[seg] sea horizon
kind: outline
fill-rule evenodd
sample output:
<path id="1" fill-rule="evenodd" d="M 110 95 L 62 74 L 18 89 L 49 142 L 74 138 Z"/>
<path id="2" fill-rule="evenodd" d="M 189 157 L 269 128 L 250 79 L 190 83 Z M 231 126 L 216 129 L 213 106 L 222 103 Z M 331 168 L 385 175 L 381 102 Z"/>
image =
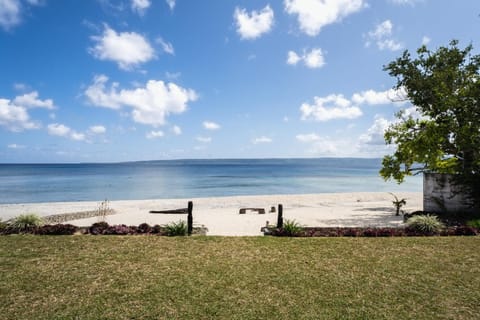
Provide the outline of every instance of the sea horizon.
<path id="1" fill-rule="evenodd" d="M 106 163 L 59 163 L 37 164 L 0 164 L 0 203 L 20 203 L 115 200 L 132 200 L 213 197 L 245 195 L 301 194 L 349 192 L 396 192 L 403 191 L 420 192 L 422 188 L 422 179 L 418 176 L 408 178 L 405 183 L 399 185 L 393 181 L 385 182 L 378 172 L 381 167 L 381 158 L 283 158 L 253 159 L 198 159 L 164 160 Z"/>

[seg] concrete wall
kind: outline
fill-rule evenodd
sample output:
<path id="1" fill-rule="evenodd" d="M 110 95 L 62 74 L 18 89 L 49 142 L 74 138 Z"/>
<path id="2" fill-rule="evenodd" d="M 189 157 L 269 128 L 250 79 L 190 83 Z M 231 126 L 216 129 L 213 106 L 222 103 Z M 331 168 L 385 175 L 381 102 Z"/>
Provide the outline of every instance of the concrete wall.
<path id="1" fill-rule="evenodd" d="M 424 173 L 423 186 L 423 203 L 424 211 L 428 212 L 437 213 L 443 212 L 446 210 L 448 212 L 468 212 L 472 211 L 462 193 L 460 192 L 458 187 L 452 183 L 453 176 L 448 174 Z"/>

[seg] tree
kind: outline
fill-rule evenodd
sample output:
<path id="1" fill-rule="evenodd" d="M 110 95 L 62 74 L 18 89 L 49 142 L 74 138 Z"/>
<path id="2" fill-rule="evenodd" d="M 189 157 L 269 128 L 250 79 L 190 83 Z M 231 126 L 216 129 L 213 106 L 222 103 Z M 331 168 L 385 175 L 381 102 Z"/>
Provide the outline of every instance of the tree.
<path id="1" fill-rule="evenodd" d="M 396 145 L 396 150 L 392 155 L 388 155 L 383 158 L 380 174 L 387 180 L 392 178 L 401 183 L 406 176 L 422 172 L 448 173 L 456 175 L 455 182 L 468 197 L 477 208 L 480 202 L 480 55 L 472 55 L 472 44 L 463 49 L 458 48 L 458 41 L 452 40 L 448 47 L 441 47 L 433 52 L 422 46 L 417 51 L 417 57 L 413 58 L 409 52 L 405 51 L 402 56 L 385 66 L 384 70 L 397 80 L 396 89 L 405 94 L 405 98 L 410 101 L 418 113 L 415 117 L 402 111 L 396 115 L 397 120 L 387 128 L 384 136 L 386 143 Z"/>

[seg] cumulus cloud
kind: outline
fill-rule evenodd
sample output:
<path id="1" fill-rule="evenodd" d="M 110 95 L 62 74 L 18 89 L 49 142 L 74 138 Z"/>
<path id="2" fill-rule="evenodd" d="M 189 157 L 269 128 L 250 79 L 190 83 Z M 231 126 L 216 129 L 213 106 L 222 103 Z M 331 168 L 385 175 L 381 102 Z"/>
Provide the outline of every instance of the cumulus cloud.
<path id="1" fill-rule="evenodd" d="M 386 50 L 395 51 L 399 50 L 403 48 L 403 44 L 397 41 L 392 37 L 393 33 L 393 24 L 390 20 L 386 20 L 376 26 L 374 30 L 370 31 L 366 36 L 365 46 L 369 47 L 372 43 L 376 44 L 379 50 Z"/>
<path id="2" fill-rule="evenodd" d="M 55 108 L 53 100 L 49 99 L 41 100 L 37 91 L 34 91 L 23 95 L 15 97 L 13 100 L 0 98 L 0 126 L 4 127 L 8 130 L 15 132 L 19 132 L 21 131 L 40 128 L 40 124 L 31 120 L 27 109 L 36 108 L 53 109 Z"/>
<path id="3" fill-rule="evenodd" d="M 287 64 L 295 65 L 301 61 L 309 68 L 320 68 L 325 65 L 324 57 L 321 48 L 314 48 L 309 51 L 304 50 L 303 54 L 301 56 L 292 50 L 288 52 L 287 60 Z"/>
<path id="4" fill-rule="evenodd" d="M 104 126 L 100 125 L 94 125 L 96 126 L 91 126 L 88 131 L 92 134 L 102 134 L 106 133 L 106 128 Z"/>
<path id="5" fill-rule="evenodd" d="M 160 37 L 156 39 L 156 42 L 160 44 L 162 46 L 162 50 L 166 53 L 171 55 L 175 55 L 175 51 L 173 46 L 171 43 L 167 42 Z"/>
<path id="6" fill-rule="evenodd" d="M 173 126 L 172 130 L 175 135 L 181 135 L 182 133 L 182 129 L 178 126 L 174 125 L 176 126 Z"/>
<path id="7" fill-rule="evenodd" d="M 347 16 L 360 10 L 366 6 L 366 2 L 363 0 L 285 0 L 285 11 L 289 14 L 298 16 L 298 22 L 301 30 L 309 36 L 316 36 L 324 26 L 340 21 Z"/>
<path id="8" fill-rule="evenodd" d="M 427 36 L 423 36 L 422 39 L 422 45 L 428 45 L 431 41 L 431 39 Z"/>
<path id="9" fill-rule="evenodd" d="M 0 0 L 0 25 L 4 30 L 8 30 L 13 27 L 17 25 L 21 22 L 21 4 L 19 0 Z"/>
<path id="10" fill-rule="evenodd" d="M 140 15 L 143 15 L 145 12 L 150 6 L 151 5 L 150 0 L 132 0 L 131 5 L 132 10 L 136 12 Z"/>
<path id="11" fill-rule="evenodd" d="M 412 6 L 421 1 L 424 1 L 422 0 L 390 0 L 391 3 L 399 5 L 410 5 Z"/>
<path id="12" fill-rule="evenodd" d="M 195 138 L 197 139 L 196 140 L 202 143 L 209 143 L 213 140 L 212 139 L 211 137 L 207 137 L 199 136 Z"/>
<path id="13" fill-rule="evenodd" d="M 314 104 L 304 103 L 300 106 L 301 115 L 302 113 L 301 120 L 306 120 L 327 121 L 335 119 L 352 119 L 362 116 L 362 111 L 358 106 L 352 105 L 352 103 L 342 95 L 332 94 L 326 97 L 314 97 Z"/>
<path id="14" fill-rule="evenodd" d="M 361 143 L 371 145 L 385 145 L 384 134 L 386 130 L 390 125 L 392 123 L 386 119 L 382 117 L 377 116 L 372 126 L 368 129 L 366 133 L 360 135 L 359 140 Z"/>
<path id="15" fill-rule="evenodd" d="M 296 139 L 301 142 L 310 142 L 317 141 L 321 139 L 318 135 L 314 133 L 309 133 L 311 134 L 300 134 L 296 135 Z"/>
<path id="16" fill-rule="evenodd" d="M 176 3 L 176 0 L 166 0 L 166 2 L 170 9 L 171 10 L 173 11 L 174 8 Z"/>
<path id="17" fill-rule="evenodd" d="M 55 107 L 52 99 L 41 100 L 37 98 L 39 95 L 37 91 L 33 91 L 33 92 L 19 96 L 18 96 L 13 100 L 14 104 L 28 108 L 37 108 L 54 109 Z"/>
<path id="18" fill-rule="evenodd" d="M 107 25 L 105 25 L 103 34 L 100 36 L 92 36 L 91 39 L 96 43 L 95 46 L 90 48 L 89 51 L 94 57 L 100 60 L 107 60 L 116 62 L 121 69 L 126 70 L 131 70 L 140 64 L 145 63 L 154 58 L 154 50 L 146 38 L 139 34 L 134 32 L 124 32 L 118 33 Z"/>
<path id="19" fill-rule="evenodd" d="M 197 96 L 194 90 L 181 87 L 173 83 L 167 83 L 157 80 L 149 80 L 144 87 L 140 87 L 133 89 L 119 89 L 119 84 L 115 82 L 107 88 L 108 77 L 104 75 L 99 75 L 94 78 L 93 84 L 86 89 L 85 94 L 89 101 L 96 106 L 114 109 L 120 109 L 126 107 L 131 109 L 131 117 L 135 122 L 154 126 L 165 125 L 166 117 L 172 114 L 180 114 L 186 111 L 188 102 L 195 101 Z"/>
<path id="20" fill-rule="evenodd" d="M 268 137 L 264 136 L 259 137 L 255 138 L 252 141 L 253 144 L 257 144 L 270 143 L 272 142 L 272 139 Z"/>
<path id="21" fill-rule="evenodd" d="M 214 122 L 208 121 L 204 121 L 203 123 L 203 127 L 208 130 L 216 130 L 220 129 L 221 126 L 218 124 Z"/>
<path id="22" fill-rule="evenodd" d="M 73 130 L 67 126 L 57 123 L 52 123 L 54 124 L 49 124 L 47 127 L 48 134 L 55 136 L 63 137 L 78 141 L 84 141 L 86 140 L 86 136 L 84 133 L 80 133 Z"/>
<path id="23" fill-rule="evenodd" d="M 259 37 L 263 34 L 268 32 L 272 29 L 274 21 L 274 13 L 272 9 L 268 5 L 259 12 L 254 10 L 249 13 L 244 9 L 236 8 L 234 13 L 234 17 L 237 27 L 237 32 L 241 37 L 243 39 L 247 39 L 251 40 Z"/>
<path id="24" fill-rule="evenodd" d="M 407 102 L 407 94 L 404 88 L 398 89 L 400 90 L 391 89 L 384 91 L 379 92 L 373 90 L 369 90 L 358 93 L 353 94 L 352 98 L 352 102 L 356 104 L 381 105 L 389 104 L 392 103 L 396 103 L 403 104 Z"/>
<path id="25" fill-rule="evenodd" d="M 6 146 L 8 147 L 6 148 L 13 149 L 23 149 L 27 147 L 23 145 L 14 144 L 10 144 Z"/>
<path id="26" fill-rule="evenodd" d="M 147 139 L 153 139 L 160 138 L 164 136 L 164 133 L 161 131 L 151 131 L 147 133 L 146 136 Z"/>
<path id="27" fill-rule="evenodd" d="M 368 90 L 357 93 L 354 93 L 350 99 L 345 98 L 343 94 L 331 94 L 325 97 L 314 97 L 314 104 L 303 103 L 300 108 L 302 120 L 306 120 L 327 121 L 337 119 L 353 119 L 359 117 L 363 114 L 360 108 L 361 105 L 380 105 L 395 104 L 402 105 L 408 102 L 405 89 L 402 88 L 398 90 L 392 89 L 380 92 L 372 90 Z"/>

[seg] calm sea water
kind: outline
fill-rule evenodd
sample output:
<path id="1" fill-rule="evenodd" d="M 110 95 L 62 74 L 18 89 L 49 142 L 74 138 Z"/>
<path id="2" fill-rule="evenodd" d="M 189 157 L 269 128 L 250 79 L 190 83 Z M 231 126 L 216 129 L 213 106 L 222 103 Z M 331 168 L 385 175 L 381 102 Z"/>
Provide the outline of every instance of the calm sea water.
<path id="1" fill-rule="evenodd" d="M 137 162 L 102 164 L 0 164 L 0 203 L 16 203 L 74 201 L 125 200 L 136 199 L 175 198 L 245 195 L 290 194 L 340 192 L 371 192 L 382 191 L 389 192 L 408 191 L 419 192 L 423 189 L 421 177 L 412 177 L 399 186 L 394 182 L 384 182 L 378 173 L 381 165 L 381 159 L 333 158 L 320 158 L 318 159 L 252 159 L 230 160 L 182 160 Z"/>

